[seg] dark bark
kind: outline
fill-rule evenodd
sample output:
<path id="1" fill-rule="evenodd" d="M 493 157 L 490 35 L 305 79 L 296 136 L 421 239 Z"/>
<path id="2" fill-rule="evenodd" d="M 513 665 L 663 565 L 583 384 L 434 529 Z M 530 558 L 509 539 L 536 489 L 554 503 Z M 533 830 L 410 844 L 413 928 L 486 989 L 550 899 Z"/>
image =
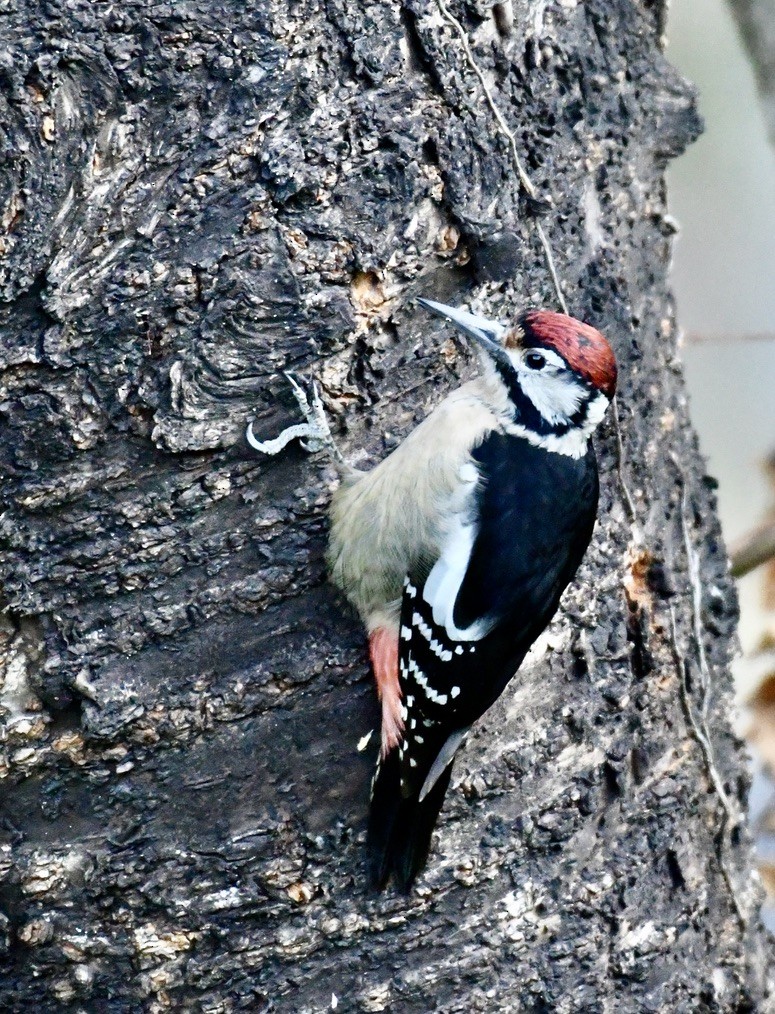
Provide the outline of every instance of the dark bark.
<path id="1" fill-rule="evenodd" d="M 552 5 L 496 4 L 454 5 L 539 195 L 554 207 L 521 197 L 511 157 L 459 38 L 434 1 L 102 4 L 21 2 L 5 10 L 2 319 L 4 707 L 0 996 L 5 1010 L 327 1010 L 340 1010 L 736 1011 L 765 1009 L 764 956 L 738 820 L 744 762 L 727 723 L 736 605 L 714 503 L 688 418 L 666 278 L 672 230 L 665 206 L 664 166 L 699 130 L 691 92 L 661 56 L 661 5 L 610 0 Z M 527 304 L 556 305 L 533 215 L 540 210 L 572 312 L 598 325 L 615 344 L 621 368 L 621 448 L 611 419 L 597 441 L 603 479 L 600 520 L 591 550 L 550 631 L 549 649 L 527 666 L 472 736 L 459 760 L 428 868 L 411 897 L 366 894 L 362 841 L 375 742 L 357 749 L 377 716 L 360 626 L 325 582 L 323 558 L 331 469 L 293 446 L 276 459 L 257 458 L 242 438 L 247 419 L 272 436 L 295 415 L 283 368 L 317 373 L 346 455 L 363 465 L 380 459 L 469 368 L 466 356 L 412 301 L 417 293 L 503 315 Z"/>

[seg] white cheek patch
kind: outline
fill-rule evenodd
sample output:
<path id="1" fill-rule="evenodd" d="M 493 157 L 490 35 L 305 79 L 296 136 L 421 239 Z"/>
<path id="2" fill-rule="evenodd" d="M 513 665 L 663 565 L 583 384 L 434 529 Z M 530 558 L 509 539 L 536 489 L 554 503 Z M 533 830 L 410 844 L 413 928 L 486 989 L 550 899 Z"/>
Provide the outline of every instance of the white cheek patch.
<path id="1" fill-rule="evenodd" d="M 584 430 L 590 435 L 602 420 L 610 403 L 607 397 L 599 392 L 591 402 L 588 409 Z"/>
<path id="2" fill-rule="evenodd" d="M 551 425 L 568 423 L 578 410 L 584 398 L 585 392 L 566 371 L 562 373 L 555 373 L 551 371 L 526 371 L 520 371 L 519 381 L 523 391 L 544 419 Z"/>

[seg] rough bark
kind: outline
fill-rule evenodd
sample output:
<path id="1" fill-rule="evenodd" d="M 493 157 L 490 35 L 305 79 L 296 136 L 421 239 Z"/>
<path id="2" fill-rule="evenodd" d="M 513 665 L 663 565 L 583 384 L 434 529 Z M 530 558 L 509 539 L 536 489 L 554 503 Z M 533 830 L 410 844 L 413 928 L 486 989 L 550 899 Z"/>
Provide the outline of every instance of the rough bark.
<path id="1" fill-rule="evenodd" d="M 1 998 L 9 1011 L 325 1010 L 403 1011 L 736 1011 L 764 1009 L 763 953 L 737 817 L 744 782 L 742 757 L 727 724 L 736 603 L 714 505 L 688 418 L 666 278 L 673 227 L 665 209 L 664 166 L 699 130 L 691 92 L 660 53 L 661 5 L 623 0 L 513 4 L 456 3 L 452 6 L 543 201 L 527 200 L 461 40 L 435 0 L 351 4 L 344 0 L 104 5 L 19 2 L 3 9 L 4 253 L 1 276 L 4 649 Z M 366 894 L 361 843 L 376 740 L 357 748 L 377 718 L 361 629 L 325 581 L 323 557 L 331 469 L 293 446 L 276 459 L 260 459 L 244 444 L 245 421 L 257 414 L 259 432 L 274 434 L 295 415 L 283 368 L 317 373 L 346 455 L 363 466 L 380 458 L 469 370 L 467 355 L 412 303 L 416 293 L 506 316 L 526 304 L 556 305 L 534 219 L 538 213 L 550 238 L 572 312 L 597 324 L 615 344 L 621 366 L 620 435 L 609 419 L 598 441 L 604 488 L 596 539 L 545 644 L 472 736 L 459 760 L 429 866 L 411 897 Z"/>

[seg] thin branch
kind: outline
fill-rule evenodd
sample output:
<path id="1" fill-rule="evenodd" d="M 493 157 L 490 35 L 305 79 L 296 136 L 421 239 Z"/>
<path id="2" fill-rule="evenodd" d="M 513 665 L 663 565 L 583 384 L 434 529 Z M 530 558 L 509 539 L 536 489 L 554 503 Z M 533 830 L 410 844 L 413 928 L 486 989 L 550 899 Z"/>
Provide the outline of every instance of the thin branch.
<path id="1" fill-rule="evenodd" d="M 688 569 L 692 603 L 692 625 L 701 679 L 700 707 L 703 723 L 707 720 L 711 682 L 711 675 L 704 644 L 702 618 L 702 588 L 699 557 L 693 545 L 687 519 L 687 500 L 685 480 L 681 471 L 681 489 L 680 518 Z M 677 459 L 673 456 L 674 464 L 678 467 Z"/>
<path id="2" fill-rule="evenodd" d="M 611 408 L 615 434 L 617 458 L 617 473 L 627 513 L 633 529 L 634 542 L 642 544 L 643 536 L 637 517 L 634 501 L 624 474 L 624 454 L 623 441 L 618 408 L 618 395 L 614 395 Z"/>
<path id="3" fill-rule="evenodd" d="M 752 342 L 775 342 L 775 332 L 720 332 L 716 333 L 696 332 L 684 332 L 683 337 L 683 343 L 690 345 L 701 345 L 714 344 L 731 345 Z"/>
<path id="4" fill-rule="evenodd" d="M 560 280 L 558 275 L 549 240 L 541 223 L 536 221 L 536 229 L 545 254 L 546 263 L 557 295 L 558 302 L 564 314 L 568 315 L 568 306 L 563 293 Z"/>
<path id="5" fill-rule="evenodd" d="M 730 7 L 749 55 L 757 86 L 771 143 L 775 143 L 775 32 L 772 5 L 768 0 L 730 0 Z"/>
<path id="6" fill-rule="evenodd" d="M 775 520 L 764 523 L 745 535 L 734 543 L 729 550 L 732 575 L 737 578 L 744 576 L 759 566 L 775 558 Z"/>

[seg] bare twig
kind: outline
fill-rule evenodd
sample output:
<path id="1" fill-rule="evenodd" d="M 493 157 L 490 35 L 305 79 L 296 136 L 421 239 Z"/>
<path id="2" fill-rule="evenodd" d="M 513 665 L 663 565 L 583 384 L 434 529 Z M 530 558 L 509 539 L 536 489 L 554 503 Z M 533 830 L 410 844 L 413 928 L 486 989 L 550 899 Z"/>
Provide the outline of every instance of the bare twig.
<path id="1" fill-rule="evenodd" d="M 731 565 L 731 572 L 734 577 L 741 577 L 775 557 L 775 519 L 761 525 L 745 535 L 730 547 L 729 554 Z"/>
<path id="2" fill-rule="evenodd" d="M 702 590 L 699 558 L 693 546 L 687 520 L 687 510 L 686 487 L 682 471 L 681 473 L 681 490 L 680 517 L 688 570 L 692 602 L 692 625 L 701 679 L 701 692 L 700 707 L 703 723 L 707 720 L 711 682 L 711 676 L 704 644 L 702 622 Z M 679 467 L 676 458 L 672 455 L 675 466 Z"/>
<path id="3" fill-rule="evenodd" d="M 643 537 L 637 517 L 634 501 L 624 474 L 624 449 L 618 407 L 618 396 L 614 395 L 611 408 L 616 442 L 617 462 L 617 472 L 627 513 L 633 529 L 634 541 L 638 544 L 642 543 Z"/>
<path id="4" fill-rule="evenodd" d="M 775 342 L 775 332 L 729 332 L 709 333 L 689 332 L 683 334 L 683 343 L 691 345 L 703 345 L 712 344 L 729 345 L 752 342 Z"/>

